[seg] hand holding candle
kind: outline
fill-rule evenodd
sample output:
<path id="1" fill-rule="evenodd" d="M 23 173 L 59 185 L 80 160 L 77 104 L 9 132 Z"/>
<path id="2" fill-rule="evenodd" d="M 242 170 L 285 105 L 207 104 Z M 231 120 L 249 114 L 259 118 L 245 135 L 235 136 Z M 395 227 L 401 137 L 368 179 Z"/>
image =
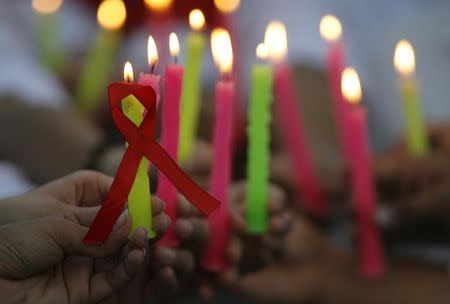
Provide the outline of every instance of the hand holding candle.
<path id="1" fill-rule="evenodd" d="M 347 131 L 350 139 L 348 150 L 352 163 L 351 165 L 352 195 L 356 215 L 360 264 L 360 271 L 363 276 L 370 277 L 378 277 L 384 274 L 385 270 L 383 251 L 375 221 L 376 198 L 376 194 L 374 182 L 372 174 L 372 162 L 369 143 L 366 130 L 367 118 L 365 109 L 358 105 L 362 97 L 361 88 L 358 75 L 354 69 L 349 68 L 344 70 L 342 77 L 342 93 L 347 102 L 351 103 L 348 113 Z"/>
<path id="2" fill-rule="evenodd" d="M 177 64 L 177 58 L 180 50 L 178 39 L 175 33 L 171 33 L 169 43 L 171 55 L 174 59 L 174 63 L 167 65 L 164 80 L 164 102 L 162 106 L 162 122 L 161 145 L 175 161 L 177 157 L 179 134 L 179 126 L 180 100 L 184 69 L 181 65 Z M 166 203 L 165 211 L 174 224 L 177 216 L 177 192 L 175 188 L 164 174 L 159 175 L 157 195 Z M 179 244 L 172 226 L 168 230 L 159 244 L 170 247 L 175 247 Z"/>
<path id="3" fill-rule="evenodd" d="M 424 156 L 429 150 L 427 135 L 421 111 L 418 90 L 418 86 L 413 76 L 415 71 L 415 58 L 414 51 L 410 43 L 405 40 L 401 40 L 397 45 L 394 56 L 394 64 L 400 75 L 400 88 L 405 112 L 406 126 L 406 136 L 409 150 L 412 155 L 417 157 Z"/>
<path id="4" fill-rule="evenodd" d="M 226 249 L 228 244 L 229 222 L 229 217 L 228 194 L 231 176 L 231 161 L 232 117 L 235 94 L 235 87 L 233 79 L 229 79 L 232 69 L 233 55 L 230 36 L 226 30 L 220 28 L 213 30 L 211 38 L 211 45 L 214 61 L 219 68 L 221 73 L 221 78 L 216 85 L 216 100 L 215 121 L 213 151 L 213 162 L 210 193 L 222 203 L 217 212 L 209 218 L 209 222 L 211 229 L 211 239 L 205 251 L 201 266 L 206 270 L 216 272 L 225 270 L 228 265 L 226 258 Z"/>

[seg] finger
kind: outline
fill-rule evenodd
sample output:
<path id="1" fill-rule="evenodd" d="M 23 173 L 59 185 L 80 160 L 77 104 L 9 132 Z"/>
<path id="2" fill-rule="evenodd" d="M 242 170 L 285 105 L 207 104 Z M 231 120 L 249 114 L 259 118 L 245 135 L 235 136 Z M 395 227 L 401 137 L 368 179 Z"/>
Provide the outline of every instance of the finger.
<path id="1" fill-rule="evenodd" d="M 242 205 L 245 201 L 245 198 L 247 190 L 247 181 L 243 180 L 232 184 L 229 191 L 229 197 L 230 205 L 234 207 L 234 206 L 238 206 Z"/>
<path id="2" fill-rule="evenodd" d="M 292 222 L 292 214 L 288 211 L 287 210 L 279 214 L 272 216 L 269 220 L 269 233 L 274 235 L 276 237 L 282 236 L 288 232 L 291 226 Z"/>
<path id="3" fill-rule="evenodd" d="M 268 208 L 268 212 L 272 214 L 277 213 L 282 211 L 285 206 L 286 198 L 286 193 L 279 187 L 275 185 L 271 184 L 269 187 L 269 197 Z"/>
<path id="4" fill-rule="evenodd" d="M 182 217 L 188 217 L 200 215 L 200 212 L 186 199 L 183 195 L 179 194 L 178 196 L 178 200 L 177 211 L 179 216 Z"/>
<path id="5" fill-rule="evenodd" d="M 165 247 L 157 247 L 155 251 L 155 258 L 156 262 L 163 266 L 169 267 L 175 270 L 175 271 L 183 276 L 192 272 L 194 268 L 194 257 L 190 251 L 183 249 L 173 249 Z"/>
<path id="6" fill-rule="evenodd" d="M 203 245 L 207 243 L 210 238 L 210 227 L 207 220 L 204 218 L 192 217 L 190 218 L 183 218 L 176 221 L 175 226 L 175 232 L 178 237 L 186 244 L 191 248 L 195 247 L 199 247 L 203 248 Z"/>
<path id="7" fill-rule="evenodd" d="M 152 196 L 151 198 L 152 206 L 152 215 L 156 215 L 157 214 L 162 213 L 165 208 L 165 203 L 163 200 L 156 196 Z"/>
<path id="8" fill-rule="evenodd" d="M 165 214 L 161 213 L 153 217 L 152 221 L 152 225 L 154 232 L 155 232 L 158 239 L 162 238 L 167 230 L 171 222 L 170 218 Z"/>

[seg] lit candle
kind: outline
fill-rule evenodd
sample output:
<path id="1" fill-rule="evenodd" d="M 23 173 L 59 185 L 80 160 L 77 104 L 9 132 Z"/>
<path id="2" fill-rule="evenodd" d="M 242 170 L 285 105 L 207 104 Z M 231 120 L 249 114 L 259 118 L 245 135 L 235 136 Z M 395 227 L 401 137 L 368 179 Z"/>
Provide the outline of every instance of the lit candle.
<path id="1" fill-rule="evenodd" d="M 348 105 L 343 99 L 341 89 L 341 78 L 343 69 L 345 65 L 345 58 L 343 46 L 341 42 L 342 32 L 342 27 L 338 18 L 332 15 L 326 15 L 321 19 L 320 26 L 320 32 L 322 37 L 328 42 L 327 59 L 327 74 L 331 99 L 333 103 L 335 121 L 339 140 L 341 153 L 345 160 L 349 161 L 347 153 L 348 139 L 349 141 L 346 131 L 348 129 L 345 125 L 346 121 L 345 117 Z"/>
<path id="2" fill-rule="evenodd" d="M 166 65 L 164 84 L 164 101 L 162 107 L 162 123 L 161 144 L 172 158 L 176 161 L 178 148 L 179 126 L 180 99 L 184 69 L 181 65 L 177 64 L 177 60 L 179 53 L 179 44 L 178 39 L 175 33 L 171 33 L 169 40 L 169 47 L 171 55 L 174 59 L 174 63 Z M 177 214 L 177 190 L 164 174 L 159 175 L 157 194 L 166 204 L 165 213 L 169 216 L 174 224 Z M 172 226 L 168 229 L 159 244 L 169 247 L 176 247 L 179 243 L 177 239 Z"/>
<path id="3" fill-rule="evenodd" d="M 349 68 L 344 70 L 342 77 L 342 93 L 345 100 L 349 103 L 347 124 L 348 130 L 348 136 L 352 139 L 349 143 L 348 149 L 352 162 L 351 168 L 352 178 L 352 197 L 356 216 L 358 236 L 358 242 L 360 262 L 360 272 L 363 276 L 370 277 L 378 277 L 384 274 L 385 269 L 383 252 L 378 230 L 374 219 L 376 204 L 376 195 L 372 172 L 372 162 L 370 148 L 366 130 L 367 120 L 367 115 L 365 109 L 357 103 L 361 102 L 362 93 L 358 75 L 354 69 Z"/>
<path id="4" fill-rule="evenodd" d="M 160 75 L 155 73 L 155 69 L 159 59 L 158 55 L 158 51 L 154 40 L 151 34 L 148 38 L 147 49 L 147 54 L 148 64 L 150 69 L 150 73 L 140 73 L 138 84 L 151 86 L 154 90 L 156 94 L 157 98 L 157 104 L 159 104 L 160 96 L 159 90 L 160 86 Z"/>
<path id="5" fill-rule="evenodd" d="M 299 112 L 299 99 L 295 91 L 294 76 L 291 67 L 284 63 L 287 53 L 287 34 L 283 23 L 277 21 L 269 23 L 265 36 L 265 42 L 269 51 L 269 56 L 275 64 L 274 69 L 274 81 L 275 109 L 276 113 L 288 154 L 292 162 L 298 185 L 299 194 L 303 199 L 304 204 L 303 206 L 306 211 L 316 216 L 323 215 L 325 208 L 323 200 L 318 177 L 313 162 L 307 141 L 301 112 Z"/>
<path id="6" fill-rule="evenodd" d="M 131 236 L 137 228 L 142 227 L 148 231 L 150 239 L 151 238 L 156 236 L 152 228 L 151 196 L 150 191 L 150 186 L 148 172 L 148 161 L 144 156 L 140 162 L 134 182 L 128 196 L 128 210 L 132 223 L 132 227 L 130 231 Z M 121 101 L 124 114 L 137 126 L 141 125 L 144 110 L 144 106 L 132 95 L 129 95 Z M 127 62 L 124 69 L 124 78 L 127 83 L 132 83 L 134 78 L 131 63 Z"/>
<path id="7" fill-rule="evenodd" d="M 59 17 L 58 11 L 63 1 L 61 0 L 33 0 L 32 4 L 34 11 L 38 13 L 36 23 L 38 44 L 39 52 L 42 62 L 46 64 L 50 69 L 57 73 L 62 74 L 66 64 L 59 30 L 60 30 Z"/>
<path id="8" fill-rule="evenodd" d="M 205 25 L 205 19 L 203 13 L 198 9 L 194 9 L 189 16 L 189 22 L 193 31 L 188 34 L 186 42 L 186 48 L 187 50 L 185 68 L 185 74 L 182 91 L 181 110 L 181 115 L 178 160 L 182 165 L 192 153 L 195 142 L 201 105 L 200 103 L 201 91 L 201 75 L 202 63 L 205 45 L 205 38 L 201 31 Z"/>
<path id="9" fill-rule="evenodd" d="M 409 150 L 412 155 L 419 157 L 424 155 L 428 152 L 429 148 L 428 140 L 425 126 L 420 107 L 420 103 L 418 90 L 418 86 L 414 78 L 415 66 L 415 55 L 412 45 L 406 40 L 399 41 L 395 50 L 394 59 L 394 64 L 400 76 L 400 87 L 405 111 L 406 127 L 406 136 Z"/>
<path id="10" fill-rule="evenodd" d="M 106 90 L 116 56 L 120 40 L 120 35 L 119 30 L 125 22 L 126 18 L 126 10 L 125 5 L 122 0 L 103 0 L 100 4 L 97 13 L 97 19 L 101 28 L 97 35 L 95 42 L 84 63 L 76 92 L 76 98 L 79 110 L 88 115 L 95 111 L 102 100 L 107 98 L 103 95 Z"/>
<path id="11" fill-rule="evenodd" d="M 234 82 L 230 77 L 232 68 L 233 56 L 231 41 L 229 34 L 226 30 L 220 28 L 213 30 L 211 38 L 211 45 L 213 57 L 216 64 L 219 68 L 222 77 L 216 84 L 215 124 L 214 133 L 212 174 L 210 191 L 213 196 L 222 203 L 216 212 L 208 219 L 211 231 L 211 239 L 205 251 L 201 265 L 203 269 L 215 272 L 226 270 L 227 266 L 226 250 L 228 242 L 229 220 L 228 193 L 231 174 L 231 161 L 232 117 L 235 94 L 235 86 Z"/>
<path id="12" fill-rule="evenodd" d="M 257 64 L 252 68 L 251 75 L 251 80 L 249 113 L 248 142 L 249 140 L 248 151 L 247 180 L 248 184 L 246 198 L 246 220 L 247 230 L 252 233 L 266 233 L 268 226 L 268 214 L 267 210 L 268 198 L 268 184 L 269 172 L 270 150 L 270 131 L 272 91 L 272 70 L 270 66 L 263 62 Z M 268 53 L 267 46 L 263 44 L 259 44 L 256 50 L 257 57 L 262 61 L 267 59 Z"/>

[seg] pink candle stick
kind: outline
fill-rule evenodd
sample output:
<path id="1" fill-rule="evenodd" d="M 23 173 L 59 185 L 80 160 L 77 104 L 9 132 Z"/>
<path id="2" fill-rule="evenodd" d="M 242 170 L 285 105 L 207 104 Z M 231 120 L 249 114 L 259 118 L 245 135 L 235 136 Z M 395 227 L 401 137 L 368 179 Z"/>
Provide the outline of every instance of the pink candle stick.
<path id="1" fill-rule="evenodd" d="M 345 116 L 348 110 L 348 105 L 343 98 L 341 88 L 341 78 L 343 69 L 345 65 L 345 56 L 343 46 L 340 41 L 340 38 L 342 34 L 342 28 L 340 22 L 335 16 L 328 15 L 323 17 L 319 27 L 322 35 L 329 43 L 327 54 L 327 74 L 331 99 L 333 104 L 335 120 L 340 146 L 341 154 L 346 160 L 349 161 L 347 148 L 349 139 L 347 133 L 346 118 Z"/>
<path id="2" fill-rule="evenodd" d="M 203 259 L 200 266 L 207 271 L 217 272 L 225 270 L 228 266 L 227 260 L 225 254 L 228 241 L 229 222 L 228 193 L 231 176 L 232 129 L 233 115 L 233 107 L 235 95 L 235 86 L 233 81 L 223 79 L 218 82 L 216 86 L 216 98 L 215 123 L 213 149 L 213 162 L 211 184 L 210 190 L 212 195 L 222 203 L 217 211 L 208 219 L 211 231 L 211 239 L 204 253 Z M 211 43 L 214 58 L 221 71 L 222 75 L 229 75 L 232 67 L 232 54 L 231 41 L 228 32 L 222 29 L 215 29 L 212 34 Z"/>
<path id="3" fill-rule="evenodd" d="M 314 167 L 312 159 L 303 128 L 303 121 L 299 112 L 298 99 L 296 95 L 292 70 L 288 65 L 280 64 L 274 67 L 274 80 L 275 108 L 281 128 L 281 132 L 289 155 L 293 164 L 294 170 L 297 176 L 298 188 L 300 196 L 304 199 L 304 209 L 308 212 L 316 216 L 322 216 L 325 211 L 319 180 Z M 271 22 L 267 28 L 265 36 L 265 44 L 268 48 L 271 59 L 277 61 L 281 61 L 287 56 L 287 41 L 285 28 L 283 24 L 279 22 Z"/>
<path id="4" fill-rule="evenodd" d="M 364 108 L 356 104 L 349 106 L 347 125 L 348 127 L 348 136 L 353 140 L 349 141 L 348 151 L 352 161 L 351 167 L 352 171 L 352 197 L 356 211 L 358 235 L 360 263 L 360 271 L 363 276 L 371 278 L 383 275 L 385 271 L 385 266 L 383 252 L 378 230 L 374 218 L 376 206 L 376 195 L 372 173 L 371 156 L 366 128 L 367 118 L 366 112 Z M 348 103 L 358 103 L 362 95 L 358 76 L 354 69 L 347 69 L 343 71 L 342 82 L 342 90 L 344 97 Z"/>
<path id="5" fill-rule="evenodd" d="M 164 84 L 164 91 L 165 97 L 162 112 L 162 122 L 161 145 L 175 161 L 176 160 L 178 151 L 179 125 L 179 117 L 181 90 L 184 70 L 181 65 L 175 63 L 166 65 Z M 177 212 L 177 190 L 168 179 L 165 175 L 161 174 L 159 177 L 157 194 L 166 204 L 165 212 L 173 222 L 176 220 Z M 179 242 L 176 236 L 172 225 L 158 244 L 173 248 L 178 246 Z M 177 37 L 174 33 L 170 33 L 170 51 L 176 62 L 179 51 L 179 45 Z"/>

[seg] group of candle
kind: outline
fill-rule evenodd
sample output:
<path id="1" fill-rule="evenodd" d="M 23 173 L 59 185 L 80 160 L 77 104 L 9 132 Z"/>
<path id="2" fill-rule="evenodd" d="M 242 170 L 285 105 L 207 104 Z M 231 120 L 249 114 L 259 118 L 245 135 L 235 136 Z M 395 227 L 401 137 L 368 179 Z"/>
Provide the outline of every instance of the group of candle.
<path id="1" fill-rule="evenodd" d="M 287 54 L 287 34 L 283 23 L 274 21 L 268 25 L 264 39 L 256 48 L 256 54 L 260 62 L 252 67 L 249 103 L 248 136 L 249 142 L 247 175 L 246 216 L 247 228 L 250 233 L 263 233 L 267 231 L 268 215 L 267 211 L 270 150 L 271 101 L 274 96 L 275 113 L 279 118 L 281 131 L 294 171 L 298 190 L 303 202 L 302 209 L 315 216 L 322 216 L 326 208 L 319 180 L 308 145 L 291 67 L 285 61 Z M 367 113 L 360 104 L 362 93 L 358 75 L 353 68 L 345 68 L 345 52 L 341 42 L 342 26 L 336 17 L 327 14 L 320 23 L 320 32 L 329 43 L 327 59 L 328 78 L 342 154 L 352 173 L 352 197 L 357 216 L 361 273 L 367 276 L 379 276 L 385 272 L 382 250 L 374 218 L 376 195 L 372 174 L 370 145 L 367 135 Z M 192 11 L 189 18 L 192 31 L 186 39 L 187 59 L 184 67 L 176 62 L 180 49 L 176 35 L 172 33 L 169 39 L 170 52 L 175 62 L 166 66 L 164 78 L 164 98 L 162 104 L 162 123 L 161 144 L 173 159 L 182 164 L 192 153 L 196 135 L 199 116 L 201 84 L 200 77 L 206 37 L 202 32 L 205 22 L 202 12 L 197 9 Z M 213 159 L 210 192 L 223 203 L 218 211 L 209 218 L 212 234 L 202 265 L 206 270 L 218 271 L 226 268 L 225 252 L 228 232 L 228 192 L 231 176 L 231 141 L 235 87 L 235 81 L 232 76 L 233 51 L 229 34 L 225 29 L 214 29 L 211 35 L 211 47 L 214 60 L 220 71 L 221 77 L 216 83 L 215 122 L 213 144 Z M 78 90 L 79 106 L 82 111 L 88 112 L 95 108 L 95 101 L 101 93 L 98 88 L 104 88 L 111 67 L 110 62 L 120 39 L 118 31 L 125 21 L 126 13 L 123 0 L 104 0 L 100 5 L 97 16 L 102 27 L 97 44 L 87 59 Z M 401 76 L 401 89 L 404 102 L 407 126 L 407 140 L 411 154 L 422 157 L 429 149 L 418 98 L 417 85 L 414 80 L 415 61 L 413 48 L 409 42 L 401 40 L 395 49 L 394 63 Z M 143 225 L 153 237 L 151 221 L 150 192 L 147 160 L 143 158 L 130 193 L 128 206 L 134 229 Z M 155 42 L 150 35 L 148 42 L 148 61 L 152 71 L 148 74 L 140 73 L 139 84 L 152 86 L 159 98 L 160 76 L 153 73 L 158 57 Z M 176 220 L 176 189 L 164 175 L 160 175 L 157 193 L 166 203 L 166 211 L 172 220 Z M 123 110 L 126 116 L 138 126 L 142 120 L 144 109 L 137 99 L 131 95 L 123 100 Z M 160 242 L 164 245 L 174 247 L 179 245 L 172 227 Z M 125 81 L 133 82 L 132 64 L 126 63 L 124 75 Z M 273 66 L 266 63 L 269 59 Z"/>

